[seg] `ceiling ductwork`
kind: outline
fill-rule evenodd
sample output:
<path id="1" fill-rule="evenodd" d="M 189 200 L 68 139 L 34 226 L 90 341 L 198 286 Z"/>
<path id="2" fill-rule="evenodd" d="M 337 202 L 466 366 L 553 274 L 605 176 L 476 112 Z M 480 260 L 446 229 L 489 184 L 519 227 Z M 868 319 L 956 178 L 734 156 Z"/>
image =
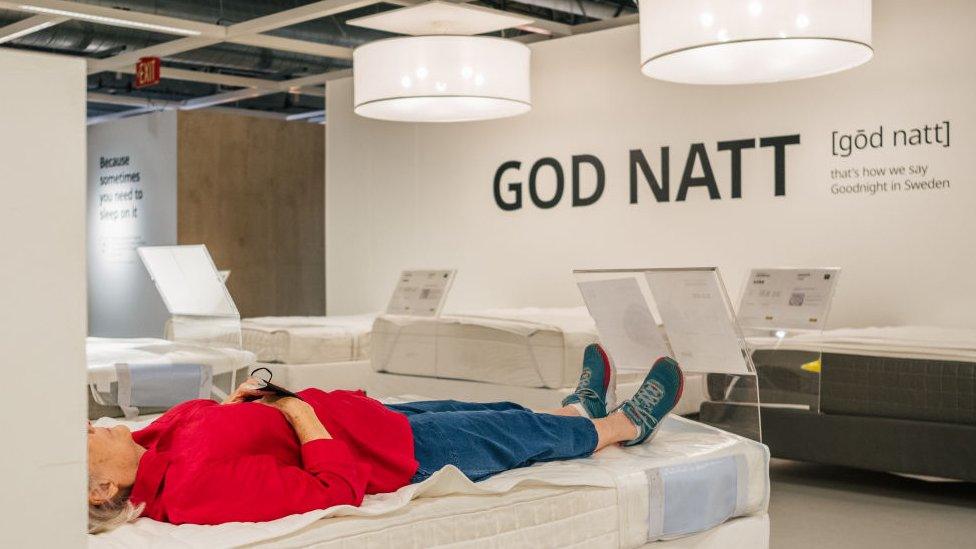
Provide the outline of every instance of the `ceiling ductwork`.
<path id="1" fill-rule="evenodd" d="M 323 72 L 331 68 L 348 66 L 348 62 L 287 52 L 264 50 L 257 48 L 224 43 L 202 49 L 188 51 L 166 59 L 168 63 L 196 67 L 202 67 L 264 77 L 283 77 L 306 72 Z M 19 39 L 13 44 L 22 47 L 56 53 L 79 55 L 95 58 L 107 57 L 123 51 L 141 49 L 166 40 L 142 32 L 118 28 L 98 27 L 89 23 L 71 21 Z"/>
<path id="2" fill-rule="evenodd" d="M 566 13 L 599 20 L 611 19 L 619 16 L 637 13 L 637 7 L 633 5 L 602 3 L 589 0 L 517 0 L 519 3 L 560 12 Z"/>
<path id="3" fill-rule="evenodd" d="M 166 59 L 166 61 L 192 67 L 202 67 L 268 78 L 283 78 L 308 73 L 320 72 L 350 66 L 348 61 L 225 43 L 201 49 L 188 51 Z M 82 21 L 69 21 L 16 40 L 9 45 L 37 50 L 97 58 L 107 57 L 123 51 L 132 51 L 173 39 L 168 35 L 117 27 L 104 26 Z M 252 0 L 245 2 L 187 2 L 178 0 L 148 1 L 125 2 L 130 9 L 207 23 L 230 24 L 293 8 L 296 2 L 278 0 Z M 382 7 L 378 5 L 268 33 L 276 36 L 348 47 L 385 37 L 383 33 L 343 26 L 342 21 L 348 17 L 380 11 Z M 23 18 L 23 14 L 3 10 L 0 14 L 0 27 Z M 119 7 L 111 2 L 86 2 L 113 7 Z"/>
<path id="4" fill-rule="evenodd" d="M 103 26 L 81 21 L 70 21 L 15 40 L 12 45 L 47 51 L 99 58 L 142 48 L 172 39 L 172 36 L 124 28 Z M 256 74 L 289 76 L 306 71 L 323 71 L 331 68 L 349 66 L 348 62 L 307 55 L 228 44 L 220 44 L 206 48 L 182 53 L 166 60 L 230 71 L 252 71 Z M 287 10 L 308 2 L 289 0 L 226 0 L 200 1 L 178 0 L 153 0 L 97 1 L 83 3 L 150 13 L 212 24 L 229 25 Z M 345 20 L 398 7 L 390 4 L 375 4 L 371 6 L 269 32 L 270 35 L 353 48 L 364 43 L 390 36 L 384 33 L 344 24 Z M 563 14 L 592 19 L 605 19 L 636 12 L 629 0 L 606 3 L 590 0 L 518 0 L 516 4 Z M 0 10 L 0 26 L 12 23 L 24 17 L 21 13 Z"/>
<path id="5" fill-rule="evenodd" d="M 107 66 L 105 71 L 89 75 L 88 88 L 90 92 L 131 96 L 156 101 L 188 101 L 201 97 L 228 95 L 238 85 L 251 87 L 248 78 L 266 82 L 278 82 L 331 72 L 350 67 L 351 59 L 326 57 L 316 49 L 283 51 L 266 42 L 257 46 L 240 43 L 222 42 L 163 57 L 163 82 L 149 88 L 134 89 L 131 65 L 122 71 L 117 64 Z M 8 38 L 2 46 L 83 57 L 94 61 L 146 49 L 179 38 L 173 35 L 123 26 L 112 26 L 73 18 L 21 36 Z M 163 16 L 212 25 L 230 26 L 314 4 L 317 0 L 82 0 L 77 3 Z M 603 20 L 637 12 L 633 0 L 479 0 L 471 4 L 529 16 L 540 23 L 551 22 L 563 28 L 596 20 Z M 365 43 L 394 36 L 388 33 L 345 24 L 347 20 L 399 8 L 403 2 L 396 4 L 376 3 L 268 31 L 269 36 L 351 49 Z M 324 108 L 321 93 L 309 87 L 299 94 L 290 90 L 232 101 L 240 107 L 293 114 Z M 0 9 L 0 28 L 23 21 L 32 16 L 25 12 Z M 191 71 L 214 73 L 214 77 L 180 79 L 179 71 L 186 75 Z M 93 114 L 114 114 L 116 105 L 102 113 L 95 105 Z M 508 29 L 501 36 L 512 37 L 521 33 Z M 175 71 L 166 79 L 166 69 Z"/>

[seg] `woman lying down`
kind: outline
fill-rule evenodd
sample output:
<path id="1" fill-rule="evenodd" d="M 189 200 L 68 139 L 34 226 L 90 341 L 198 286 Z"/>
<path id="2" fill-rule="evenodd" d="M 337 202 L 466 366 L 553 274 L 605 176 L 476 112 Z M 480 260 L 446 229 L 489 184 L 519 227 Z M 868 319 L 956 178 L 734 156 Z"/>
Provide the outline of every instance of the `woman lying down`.
<path id="1" fill-rule="evenodd" d="M 476 481 L 507 470 L 540 462 L 583 458 L 612 444 L 635 445 L 648 440 L 682 394 L 683 376 L 676 362 L 666 357 L 658 360 L 635 395 L 608 414 L 606 403 L 614 372 L 609 358 L 597 344 L 585 350 L 581 379 L 574 393 L 564 399 L 562 408 L 537 413 L 512 403 L 479 404 L 445 401 L 384 405 L 361 392 L 306 389 L 294 397 L 274 398 L 245 383 L 222 405 L 208 400 L 193 400 L 174 407 L 143 430 L 132 433 L 125 427 L 88 428 L 89 475 L 89 528 L 92 533 L 103 532 L 143 515 L 158 521 L 214 525 L 227 522 L 265 521 L 342 504 L 360 506 L 365 494 L 392 492 L 406 485 L 422 481 L 449 463 Z"/>

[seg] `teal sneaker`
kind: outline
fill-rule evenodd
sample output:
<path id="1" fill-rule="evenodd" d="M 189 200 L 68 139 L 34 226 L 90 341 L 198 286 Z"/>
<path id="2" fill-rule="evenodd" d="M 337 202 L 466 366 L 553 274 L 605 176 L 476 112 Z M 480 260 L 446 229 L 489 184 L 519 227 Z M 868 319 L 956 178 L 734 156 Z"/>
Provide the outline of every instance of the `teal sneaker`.
<path id="1" fill-rule="evenodd" d="M 592 344 L 587 346 L 584 352 L 581 375 L 577 386 L 574 392 L 563 399 L 562 406 L 575 405 L 585 415 L 593 419 L 603 418 L 607 416 L 608 403 L 612 403 L 615 399 L 615 369 L 609 356 L 599 344 Z"/>
<path id="2" fill-rule="evenodd" d="M 641 386 L 632 398 L 622 403 L 618 408 L 638 429 L 639 433 L 637 437 L 623 444 L 623 446 L 632 446 L 640 444 L 653 437 L 659 424 L 678 402 L 683 390 L 683 374 L 677 362 L 669 357 L 662 357 L 657 360 Z"/>

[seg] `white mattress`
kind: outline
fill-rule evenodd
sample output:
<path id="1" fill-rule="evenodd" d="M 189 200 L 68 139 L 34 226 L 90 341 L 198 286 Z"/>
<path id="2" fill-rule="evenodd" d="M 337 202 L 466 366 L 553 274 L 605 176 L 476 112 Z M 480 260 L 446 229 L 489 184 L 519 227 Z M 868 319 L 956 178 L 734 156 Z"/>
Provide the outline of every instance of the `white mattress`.
<path id="1" fill-rule="evenodd" d="M 505 386 L 564 390 L 576 387 L 586 346 L 599 340 L 595 324 L 585 307 L 572 308 L 555 308 L 491 309 L 469 314 L 428 318 L 386 315 L 378 317 L 374 325 L 372 366 L 377 372 L 443 380 L 472 381 L 496 386 L 497 399 L 522 401 L 505 396 Z M 702 375 L 689 375 L 686 379 L 686 387 L 675 413 L 684 414 L 697 412 L 705 394 Z M 633 393 L 648 372 L 648 368 L 633 370 L 617 369 L 617 382 L 621 400 Z M 413 386 L 408 379 L 389 380 L 385 385 Z M 477 390 L 478 398 L 483 400 L 485 391 Z"/>
<path id="2" fill-rule="evenodd" d="M 231 349 L 213 348 L 152 338 L 131 338 L 121 339 L 89 337 L 86 342 L 86 349 L 89 384 L 98 387 L 104 387 L 117 381 L 116 364 L 164 364 L 189 363 L 210 365 L 214 376 L 239 370 L 256 362 L 256 356 L 250 352 Z"/>
<path id="3" fill-rule="evenodd" d="M 370 349 L 370 334 L 376 314 L 365 315 L 310 317 L 256 317 L 242 320 L 242 334 L 244 348 L 256 354 L 260 361 L 294 364 L 339 362 L 368 359 Z"/>
<path id="4" fill-rule="evenodd" d="M 750 337 L 749 342 L 753 349 L 772 349 L 799 350 L 870 356 L 976 362 L 976 330 L 944 328 L 925 326 L 899 326 L 891 327 L 851 328 L 828 330 L 821 333 L 807 333 L 781 339 L 773 337 Z"/>
<path id="5" fill-rule="evenodd" d="M 339 506 L 263 523 L 230 523 L 218 526 L 170 525 L 144 518 L 104 535 L 89 536 L 89 547 L 234 547 L 252 544 L 280 547 L 346 548 L 351 547 L 639 547 L 646 543 L 691 535 L 681 547 L 731 547 L 735 540 L 768 541 L 768 524 L 764 520 L 769 498 L 768 453 L 766 446 L 685 419 L 669 416 L 652 443 L 626 449 L 613 446 L 588 459 L 541 464 L 504 473 L 478 483 L 469 482 L 455 467 L 446 467 L 425 482 L 403 488 L 394 493 L 368 496 L 361 507 Z M 729 523 L 738 527 L 733 537 L 694 533 L 712 530 L 732 517 L 756 516 L 755 521 Z"/>
<path id="6" fill-rule="evenodd" d="M 583 352 L 586 346 L 598 340 L 596 328 L 585 308 L 559 309 L 527 309 L 481 311 L 475 314 L 453 315 L 431 318 L 385 315 L 379 316 L 374 324 L 372 366 L 377 371 L 411 375 L 468 380 L 516 386 L 559 388 L 574 386 L 578 379 Z"/>

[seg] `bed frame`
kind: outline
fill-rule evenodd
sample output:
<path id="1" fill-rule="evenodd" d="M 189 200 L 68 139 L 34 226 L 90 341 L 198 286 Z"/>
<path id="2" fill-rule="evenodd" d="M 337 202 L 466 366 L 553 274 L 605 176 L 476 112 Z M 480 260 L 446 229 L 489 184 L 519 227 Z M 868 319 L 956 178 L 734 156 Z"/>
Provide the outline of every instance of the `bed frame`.
<path id="1" fill-rule="evenodd" d="M 793 351 L 755 351 L 754 360 L 759 370 L 763 443 L 768 445 L 773 457 L 888 472 L 970 481 L 976 481 L 976 363 L 944 360 L 898 358 L 832 353 L 823 353 L 819 383 L 819 413 L 815 397 L 806 399 L 818 381 L 816 374 L 788 369 L 783 365 L 798 363 Z M 740 412 L 732 407 L 715 402 L 705 402 L 701 409 L 701 420 L 707 423 Z M 819 355 L 807 353 L 813 361 Z"/>

